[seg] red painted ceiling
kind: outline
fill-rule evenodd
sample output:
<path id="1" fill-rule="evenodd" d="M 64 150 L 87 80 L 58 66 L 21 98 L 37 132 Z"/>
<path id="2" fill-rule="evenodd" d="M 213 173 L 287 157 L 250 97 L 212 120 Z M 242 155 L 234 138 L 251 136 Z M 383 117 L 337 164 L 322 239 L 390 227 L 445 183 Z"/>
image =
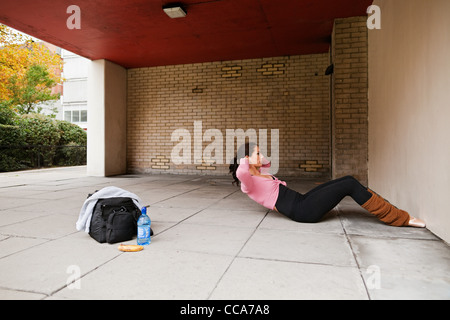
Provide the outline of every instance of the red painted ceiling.
<path id="1" fill-rule="evenodd" d="M 162 7 L 172 1 L 167 0 L 21 0 L 0 0 L 0 22 L 38 38 L 56 45 L 90 59 L 106 59 L 128 68 L 216 61 L 316 53 L 328 52 L 334 18 L 366 15 L 366 10 L 374 0 L 181 0 L 188 13 L 185 18 L 171 19 L 163 12 Z M 77 4 L 81 10 L 81 29 L 68 30 L 66 23 L 71 14 L 66 13 L 68 5 Z"/>

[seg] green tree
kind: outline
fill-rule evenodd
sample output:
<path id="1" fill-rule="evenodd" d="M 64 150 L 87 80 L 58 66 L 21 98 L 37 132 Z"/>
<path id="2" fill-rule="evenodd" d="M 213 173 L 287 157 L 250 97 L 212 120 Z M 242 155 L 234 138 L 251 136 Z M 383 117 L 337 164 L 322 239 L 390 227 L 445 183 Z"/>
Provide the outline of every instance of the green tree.
<path id="1" fill-rule="evenodd" d="M 36 107 L 41 103 L 46 101 L 57 100 L 61 96 L 58 94 L 52 94 L 52 88 L 55 84 L 55 82 L 51 77 L 46 66 L 44 65 L 32 65 L 26 72 L 25 76 L 21 78 L 15 75 L 11 76 L 8 82 L 7 87 L 12 94 L 10 99 L 5 103 L 9 106 L 16 109 L 19 114 L 39 113 L 40 109 Z"/>

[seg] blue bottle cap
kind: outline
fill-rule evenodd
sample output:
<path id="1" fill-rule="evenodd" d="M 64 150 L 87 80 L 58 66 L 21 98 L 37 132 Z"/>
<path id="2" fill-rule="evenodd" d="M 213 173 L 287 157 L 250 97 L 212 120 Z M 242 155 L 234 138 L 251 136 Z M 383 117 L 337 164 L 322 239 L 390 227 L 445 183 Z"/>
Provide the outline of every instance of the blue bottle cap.
<path id="1" fill-rule="evenodd" d="M 141 211 L 143 215 L 144 214 L 147 214 L 147 208 L 145 207 L 143 207 Z"/>

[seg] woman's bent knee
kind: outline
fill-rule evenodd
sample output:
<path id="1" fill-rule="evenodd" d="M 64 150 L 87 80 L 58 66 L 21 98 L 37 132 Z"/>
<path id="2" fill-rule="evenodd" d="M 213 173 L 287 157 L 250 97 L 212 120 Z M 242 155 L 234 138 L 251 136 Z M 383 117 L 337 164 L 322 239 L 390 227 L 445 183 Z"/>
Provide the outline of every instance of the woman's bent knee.
<path id="1" fill-rule="evenodd" d="M 347 180 L 351 180 L 352 181 L 360 183 L 359 182 L 354 176 L 347 175 L 349 176 L 345 176 L 343 179 Z"/>

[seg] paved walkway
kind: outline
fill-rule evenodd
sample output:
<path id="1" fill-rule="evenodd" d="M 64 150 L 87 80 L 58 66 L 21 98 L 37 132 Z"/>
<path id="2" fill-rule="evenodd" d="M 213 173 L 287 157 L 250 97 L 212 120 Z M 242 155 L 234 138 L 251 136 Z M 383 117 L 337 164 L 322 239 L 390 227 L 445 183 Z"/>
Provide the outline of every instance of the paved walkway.
<path id="1" fill-rule="evenodd" d="M 297 224 L 254 203 L 232 185 L 229 177 L 165 175 L 134 175 L 106 178 L 86 177 L 86 167 L 75 167 L 0 174 L 0 299 L 228 299 L 450 299 L 450 248 L 426 229 L 398 228 L 385 226 L 347 198 L 319 224 Z M 107 186 L 117 186 L 135 193 L 151 207 L 149 211 L 155 233 L 150 246 L 140 253 L 123 253 L 117 250 L 117 245 L 100 245 L 83 232 L 76 232 L 75 223 L 87 194 Z M 320 181 L 287 180 L 289 186 L 304 193 Z"/>

